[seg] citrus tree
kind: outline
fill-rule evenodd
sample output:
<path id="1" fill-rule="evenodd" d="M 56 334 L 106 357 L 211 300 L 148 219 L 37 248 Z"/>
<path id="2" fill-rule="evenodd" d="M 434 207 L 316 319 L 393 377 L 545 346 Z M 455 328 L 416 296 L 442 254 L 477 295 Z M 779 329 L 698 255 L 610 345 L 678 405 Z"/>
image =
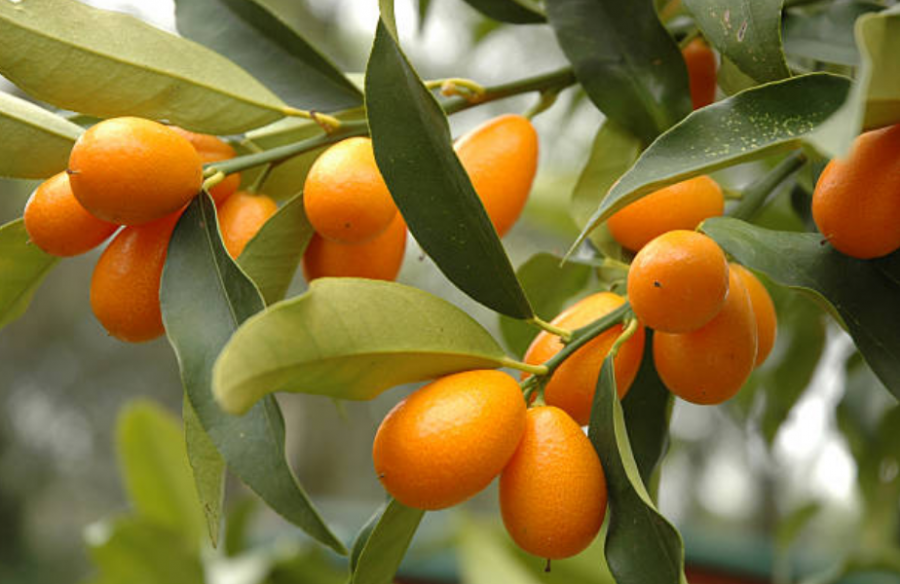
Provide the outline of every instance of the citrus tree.
<path id="1" fill-rule="evenodd" d="M 670 412 L 676 398 L 708 405 L 727 403 L 735 416 L 761 406 L 762 430 L 770 441 L 820 363 L 826 314 L 853 339 L 856 368 L 869 368 L 894 399 L 900 395 L 900 12 L 893 2 L 741 0 L 465 0 L 498 26 L 514 26 L 522 36 L 549 26 L 570 66 L 490 86 L 446 72 L 441 79 L 423 80 L 402 48 L 391 0 L 382 0 L 364 76 L 342 73 L 295 29 L 277 0 L 176 0 L 177 37 L 126 15 L 67 0 L 0 0 L 0 73 L 36 102 L 0 93 L 0 175 L 41 181 L 19 219 L 0 227 L 0 326 L 23 316 L 38 286 L 60 258 L 84 253 L 109 239 L 92 276 L 90 305 L 103 328 L 122 341 L 142 342 L 165 334 L 181 369 L 184 433 L 152 405 L 136 405 L 122 415 L 119 434 L 125 475 L 139 517 L 122 520 L 92 553 L 101 581 L 196 582 L 204 578 L 201 548 L 221 546 L 225 470 L 240 478 L 271 510 L 347 561 L 351 582 L 391 581 L 426 511 L 447 508 L 470 498 L 500 476 L 500 511 L 512 541 L 548 563 L 580 553 L 602 532 L 605 561 L 596 565 L 619 584 L 685 582 L 684 547 L 679 531 L 658 511 L 659 467 L 667 451 Z M 374 473 L 391 498 L 351 540 L 335 535 L 285 460 L 285 426 L 275 392 L 296 392 L 358 402 L 417 381 L 429 382 L 391 410 L 374 439 Z M 529 121 L 552 107 L 565 91 L 584 97 L 604 115 L 574 189 L 557 193 L 581 232 L 562 253 L 543 250 L 515 268 L 501 240 L 522 213 L 538 168 L 539 135 Z M 840 417 L 857 460 L 873 527 L 866 539 L 829 577 L 864 567 L 899 570 L 898 550 L 897 405 L 862 424 L 847 404 Z M 409 234 L 453 286 L 497 315 L 503 344 L 465 311 L 432 293 L 395 282 Z M 519 95 L 533 95 L 532 108 L 499 116 L 453 141 L 447 116 Z M 737 189 L 715 178 L 739 164 L 750 179 Z M 284 298 L 300 264 L 309 286 L 301 295 Z M 152 472 L 134 461 L 156 456 Z M 422 19 L 432 3 L 418 0 Z"/>

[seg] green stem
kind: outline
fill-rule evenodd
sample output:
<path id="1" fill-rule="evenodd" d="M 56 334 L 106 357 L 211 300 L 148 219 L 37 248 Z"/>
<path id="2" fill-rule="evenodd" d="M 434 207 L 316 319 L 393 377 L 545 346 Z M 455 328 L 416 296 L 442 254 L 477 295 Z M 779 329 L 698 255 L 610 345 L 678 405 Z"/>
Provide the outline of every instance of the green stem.
<path id="1" fill-rule="evenodd" d="M 551 374 L 570 356 L 580 348 L 602 333 L 623 321 L 630 311 L 630 303 L 626 303 L 599 319 L 586 326 L 576 330 L 572 334 L 572 340 L 561 350 L 546 362 L 547 375 Z"/>
<path id="2" fill-rule="evenodd" d="M 535 365 L 522 362 L 505 356 L 501 361 L 502 366 L 518 370 L 535 375 L 542 376 L 548 374 L 549 371 L 546 365 Z"/>
<path id="3" fill-rule="evenodd" d="M 796 151 L 780 162 L 774 169 L 751 184 L 744 190 L 742 199 L 730 214 L 732 217 L 746 221 L 752 219 L 762 207 L 770 194 L 787 178 L 802 167 L 806 162 L 806 155 L 800 151 Z"/>
<path id="4" fill-rule="evenodd" d="M 615 359 L 621 346 L 636 333 L 639 327 L 638 322 L 636 318 L 631 318 L 623 331 L 614 342 L 609 352 Z"/>
<path id="5" fill-rule="evenodd" d="M 572 331 L 554 325 L 541 319 L 535 315 L 535 316 L 528 320 L 527 322 L 536 326 L 554 335 L 561 337 L 565 343 L 572 340 Z"/>

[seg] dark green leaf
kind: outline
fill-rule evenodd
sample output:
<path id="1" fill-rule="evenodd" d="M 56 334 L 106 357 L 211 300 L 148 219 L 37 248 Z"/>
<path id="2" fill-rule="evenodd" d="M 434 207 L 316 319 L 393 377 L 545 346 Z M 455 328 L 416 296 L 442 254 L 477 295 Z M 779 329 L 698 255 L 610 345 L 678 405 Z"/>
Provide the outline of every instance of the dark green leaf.
<path id="1" fill-rule="evenodd" d="M 691 111 L 687 70 L 677 45 L 659 21 L 651 0 L 554 0 L 547 4 L 547 15 L 563 51 L 573 66 L 578 79 L 595 105 L 610 119 L 648 144 Z"/>
<path id="2" fill-rule="evenodd" d="M 784 0 L 683 0 L 693 16 L 695 21 L 705 36 L 721 54 L 731 60 L 740 70 L 758 83 L 780 80 L 791 76 L 782 50 L 781 29 L 781 17 Z"/>
<path id="3" fill-rule="evenodd" d="M 19 178 L 47 178 L 66 169 L 70 151 L 75 142 L 82 132 L 81 127 L 34 104 L 6 93 L 0 92 L 0 166 L 0 176 Z"/>
<path id="4" fill-rule="evenodd" d="M 225 463 L 209 436 L 204 429 L 185 391 L 183 399 L 184 438 L 187 446 L 187 454 L 193 476 L 195 487 L 206 521 L 206 525 L 211 544 L 215 548 L 218 544 L 225 485 Z"/>
<path id="5" fill-rule="evenodd" d="M 392 499 L 382 513 L 380 518 L 368 537 L 359 555 L 351 580 L 351 584 L 388 584 L 392 582 L 399 566 L 425 512 L 420 510 L 407 507 Z"/>
<path id="6" fill-rule="evenodd" d="M 753 88 L 696 111 L 656 140 L 640 157 L 636 163 L 611 189 L 580 236 L 579 241 L 618 210 L 643 196 L 670 184 L 721 168 L 768 156 L 774 153 L 799 147 L 801 139 L 814 130 L 840 107 L 849 89 L 849 79 L 827 74 L 810 74 Z"/>
<path id="7" fill-rule="evenodd" d="M 533 314 L 504 249 L 479 198 L 453 149 L 445 113 L 414 71 L 382 19 L 378 27 L 366 74 L 366 105 L 376 161 L 396 203 L 418 243 L 448 278 L 463 291 L 479 302 L 496 311 L 515 318 L 530 318 Z"/>
<path id="8" fill-rule="evenodd" d="M 546 22 L 546 17 L 537 2 L 529 0 L 464 0 L 471 6 L 485 15 L 498 21 L 517 24 L 529 24 Z"/>
<path id="9" fill-rule="evenodd" d="M 858 65 L 860 58 L 854 36 L 854 25 L 857 18 L 867 13 L 880 11 L 884 8 L 876 3 L 857 0 L 839 0 L 822 5 L 811 13 L 807 11 L 787 11 L 784 17 L 784 50 L 789 54 L 808 59 L 851 66 Z"/>
<path id="10" fill-rule="evenodd" d="M 622 408 L 617 396 L 613 358 L 609 355 L 603 363 L 594 400 L 589 429 L 589 437 L 603 465 L 607 483 L 610 515 L 605 550 L 608 565 L 618 584 L 680 584 L 685 581 L 683 544 L 680 534 L 656 509 L 642 481 L 630 444 Z"/>
<path id="11" fill-rule="evenodd" d="M 373 531 L 378 523 L 381 519 L 385 511 L 393 499 L 389 498 L 383 505 L 379 507 L 362 527 L 355 538 L 351 551 L 349 561 L 350 572 L 353 573 L 356 569 L 361 555 Z"/>
<path id="12" fill-rule="evenodd" d="M 242 417 L 231 416 L 220 410 L 211 393 L 213 364 L 221 349 L 241 322 L 263 309 L 263 301 L 254 285 L 230 258 L 221 241 L 214 206 L 207 195 L 196 198 L 183 214 L 173 233 L 162 278 L 161 303 L 167 334 L 179 360 L 183 384 L 198 418 L 230 468 L 274 510 L 303 529 L 311 536 L 341 553 L 346 553 L 343 545 L 328 529 L 292 473 L 285 459 L 285 428 L 280 409 L 272 396 L 265 398 Z"/>
<path id="13" fill-rule="evenodd" d="M 296 196 L 283 205 L 274 216 L 270 218 L 250 241 L 237 260 L 238 264 L 257 285 L 267 304 L 271 304 L 284 298 L 305 249 L 314 232 L 306 217 L 301 193 Z"/>
<path id="14" fill-rule="evenodd" d="M 890 280 L 871 262 L 854 259 L 839 253 L 829 245 L 824 245 L 820 234 L 770 231 L 730 218 L 712 218 L 702 223 L 702 229 L 739 262 L 754 270 L 762 272 L 778 284 L 811 292 L 828 303 L 844 322 L 851 336 L 871 367 L 889 390 L 900 398 L 900 361 L 896 357 L 900 352 L 900 329 L 896 325 L 900 320 L 900 287 Z"/>
<path id="15" fill-rule="evenodd" d="M 531 257 L 517 271 L 517 276 L 522 284 L 537 315 L 548 321 L 558 314 L 568 300 L 584 288 L 590 276 L 590 267 L 571 262 L 561 266 L 561 258 L 548 253 L 541 252 Z M 539 331 L 534 324 L 500 315 L 500 329 L 506 343 L 514 355 L 522 356 Z"/>
<path id="16" fill-rule="evenodd" d="M 312 46 L 278 14 L 276 6 L 271 6 L 260 0 L 176 0 L 176 16 L 178 29 L 183 35 L 228 57 L 245 69 L 253 72 L 268 88 L 295 107 L 320 111 L 334 111 L 362 105 L 362 95 L 333 64 Z"/>
<path id="17" fill-rule="evenodd" d="M 276 391 L 288 391 L 325 395 L 336 398 L 358 400 L 372 399 L 383 391 L 399 384 L 427 380 L 458 371 L 503 366 L 506 356 L 488 332 L 464 312 L 440 298 L 418 289 L 391 282 L 352 278 L 322 278 L 314 281 L 305 294 L 276 304 L 241 326 L 222 351 L 214 369 L 214 391 L 220 405 L 228 412 L 242 413 L 263 396 Z"/>
<path id="18" fill-rule="evenodd" d="M 162 31 L 126 14 L 92 8 L 80 2 L 52 0 L 22 0 L 18 2 L 0 2 L 0 73 L 34 97 L 62 108 L 102 117 L 130 115 L 166 120 L 192 130 L 218 134 L 241 132 L 283 118 L 285 104 L 244 70 L 217 54 L 190 41 Z"/>
<path id="19" fill-rule="evenodd" d="M 58 263 L 58 258 L 45 253 L 35 245 L 29 243 L 29 238 L 22 219 L 18 219 L 0 227 L 0 329 L 21 316 L 27 309 L 38 287 L 49 272 Z"/>

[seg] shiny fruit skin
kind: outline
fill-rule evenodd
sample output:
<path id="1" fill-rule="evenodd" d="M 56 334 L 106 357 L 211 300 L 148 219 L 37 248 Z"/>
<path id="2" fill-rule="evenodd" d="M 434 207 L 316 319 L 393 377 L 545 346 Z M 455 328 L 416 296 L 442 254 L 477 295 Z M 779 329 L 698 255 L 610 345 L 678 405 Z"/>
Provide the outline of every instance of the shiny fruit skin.
<path id="1" fill-rule="evenodd" d="M 334 144 L 320 155 L 309 170 L 304 187 L 304 205 L 308 219 L 318 234 L 327 240 L 339 243 L 363 243 L 371 240 L 386 230 L 397 213 L 393 200 L 376 164 L 371 139 L 362 137 L 353 137 Z"/>
<path id="2" fill-rule="evenodd" d="M 195 133 L 176 126 L 169 126 L 172 130 L 186 138 L 194 147 L 204 164 L 230 159 L 236 157 L 236 152 L 232 146 L 214 135 Z M 240 186 L 241 180 L 240 172 L 228 175 L 219 183 L 210 189 L 209 193 L 217 205 L 236 192 Z"/>
<path id="3" fill-rule="evenodd" d="M 537 170 L 538 156 L 538 135 L 530 121 L 523 116 L 507 114 L 492 119 L 477 127 L 458 139 L 455 145 L 455 150 L 499 236 L 503 237 L 518 219 L 526 203 Z"/>
<path id="4" fill-rule="evenodd" d="M 559 366 L 545 387 L 544 398 L 547 405 L 559 407 L 581 425 L 588 425 L 596 386 L 602 364 L 616 338 L 621 334 L 623 327 L 620 323 L 602 333 L 574 353 Z M 610 292 L 600 292 L 587 297 L 572 306 L 553 319 L 552 324 L 570 330 L 582 327 L 613 311 L 625 302 L 624 298 Z M 644 350 L 645 334 L 643 327 L 639 327 L 635 334 L 621 346 L 614 362 L 618 394 L 621 399 L 627 394 L 639 370 Z M 564 346 L 559 337 L 542 331 L 533 341 L 525 354 L 524 361 L 530 364 L 542 364 L 559 352 Z"/>
<path id="5" fill-rule="evenodd" d="M 71 151 L 68 168 L 72 190 L 79 202 L 93 215 L 108 222 L 127 225 L 137 225 L 154 221 L 181 209 L 200 191 L 202 180 L 202 161 L 189 141 L 169 127 L 150 120 L 130 116 L 102 121 L 85 131 L 76 142 Z"/>
<path id="6" fill-rule="evenodd" d="M 682 333 L 698 329 L 710 321 L 719 311 L 724 303 L 729 284 L 728 265 L 723 251 L 712 239 L 699 233 L 683 230 L 674 230 L 666 233 L 649 242 L 635 257 L 630 268 L 627 283 L 628 296 L 635 314 L 644 325 L 661 332 Z"/>
<path id="7" fill-rule="evenodd" d="M 142 342 L 154 339 L 164 333 L 159 297 L 161 277 L 171 234 L 181 213 L 175 213 L 146 225 L 125 227 L 106 248 L 96 264 L 92 277 L 90 299 L 94 315 L 111 335 L 121 340 L 131 342 Z"/>
<path id="8" fill-rule="evenodd" d="M 238 192 L 231 196 L 218 206 L 217 211 L 219 224 L 224 245 L 232 258 L 237 258 L 243 251 L 247 244 L 257 233 L 260 229 L 278 210 L 277 204 L 271 198 L 264 195 L 255 195 L 243 192 Z"/>
<path id="9" fill-rule="evenodd" d="M 608 219 L 607 226 L 614 239 L 625 248 L 636 252 L 653 239 L 669 231 L 676 230 L 693 230 L 706 218 L 723 215 L 724 209 L 724 198 L 721 188 L 711 177 L 703 175 L 665 187 L 646 196 L 620 210 Z"/>
<path id="10" fill-rule="evenodd" d="M 68 174 L 61 172 L 40 184 L 31 196 L 26 204 L 24 212 L 24 223 L 31 242 L 47 253 L 57 256 L 66 257 L 82 254 L 96 247 L 114 233 L 118 226 L 94 217 L 75 198 L 69 185 Z"/>
<path id="11" fill-rule="evenodd" d="M 833 247 L 845 255 L 860 259 L 870 259 L 884 256 L 900 248 L 900 124 L 868 132 L 857 138 L 847 159 L 831 161 L 820 176 L 813 193 L 812 206 L 813 218 L 819 230 Z"/>
<path id="12" fill-rule="evenodd" d="M 585 549 L 595 538 L 603 522 L 607 505 L 607 492 L 604 472 L 595 450 L 577 423 L 562 410 L 551 406 L 529 408 L 524 434 L 517 450 L 500 476 L 500 504 L 503 521 L 511 537 L 523 550 L 541 558 L 560 559 L 572 556 Z"/>
<path id="13" fill-rule="evenodd" d="M 656 333 L 653 337 L 654 362 L 661 380 L 672 393 L 689 402 L 706 405 L 722 403 L 734 396 L 749 377 L 755 365 L 758 343 L 757 326 L 749 294 L 736 270 L 732 269 L 730 273 L 729 289 L 725 304 L 713 320 L 699 330 L 682 334 Z"/>
<path id="14" fill-rule="evenodd" d="M 715 102 L 717 79 L 716 71 L 717 67 L 715 55 L 706 42 L 700 38 L 696 38 L 681 50 L 688 70 L 690 91 L 694 111 Z"/>
<path id="15" fill-rule="evenodd" d="M 402 216 L 398 213 L 386 231 L 370 241 L 359 244 L 342 244 L 329 241 L 316 234 L 312 236 L 303 257 L 303 272 L 307 283 L 321 277 L 355 277 L 391 281 L 395 280 L 402 266 L 406 248 L 407 228 Z"/>
<path id="16" fill-rule="evenodd" d="M 445 376 L 417 390 L 391 410 L 378 429 L 373 446 L 374 467 L 384 488 L 396 499 L 407 506 L 429 510 L 442 509 L 462 502 L 484 489 L 501 471 L 515 451 L 525 428 L 525 404 L 519 385 L 506 373 L 490 370 L 473 370 Z"/>
<path id="17" fill-rule="evenodd" d="M 777 334 L 777 316 L 774 304 L 766 288 L 751 271 L 742 266 L 734 263 L 730 264 L 731 269 L 737 272 L 749 295 L 757 325 L 758 347 L 755 367 L 761 365 L 770 353 L 774 345 Z"/>

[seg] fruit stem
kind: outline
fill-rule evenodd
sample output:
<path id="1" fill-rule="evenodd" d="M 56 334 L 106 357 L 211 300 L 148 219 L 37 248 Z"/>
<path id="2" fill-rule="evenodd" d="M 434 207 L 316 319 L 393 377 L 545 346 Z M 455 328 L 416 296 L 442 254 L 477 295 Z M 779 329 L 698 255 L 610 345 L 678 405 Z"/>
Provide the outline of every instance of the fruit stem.
<path id="1" fill-rule="evenodd" d="M 584 345 L 613 326 L 620 323 L 630 311 L 630 305 L 627 301 L 621 306 L 597 320 L 572 332 L 572 341 L 567 343 L 565 347 L 543 364 L 547 369 L 546 375 L 552 374 L 567 358 Z"/>
<path id="2" fill-rule="evenodd" d="M 332 133 L 344 124 L 339 119 L 330 115 L 310 110 L 304 110 L 288 106 L 282 110 L 285 116 L 292 117 L 298 117 L 311 120 L 315 122 L 328 134 Z"/>
<path id="3" fill-rule="evenodd" d="M 535 365 L 522 362 L 505 356 L 501 361 L 501 364 L 505 367 L 516 369 L 533 375 L 542 376 L 549 373 L 548 369 L 546 365 Z"/>
<path id="4" fill-rule="evenodd" d="M 614 358 L 616 357 L 621 346 L 631 338 L 639 328 L 639 324 L 636 318 L 632 316 L 629 320 L 622 333 L 617 338 L 610 349 L 609 353 Z"/>
<path id="5" fill-rule="evenodd" d="M 538 102 L 523 114 L 527 119 L 531 120 L 554 105 L 562 88 L 550 88 L 541 92 L 540 93 Z"/>
<path id="6" fill-rule="evenodd" d="M 202 189 L 207 192 L 215 186 L 224 180 L 226 176 L 222 171 L 215 171 L 212 175 L 205 178 L 202 185 Z"/>
<path id="7" fill-rule="evenodd" d="M 425 82 L 426 88 L 431 89 L 440 88 L 441 94 L 448 97 L 453 96 L 459 96 L 471 101 L 478 101 L 486 92 L 486 88 L 473 80 L 462 78 L 447 78 Z"/>
<path id="8" fill-rule="evenodd" d="M 528 320 L 527 322 L 536 326 L 552 334 L 560 337 L 565 342 L 570 342 L 572 338 L 572 331 L 556 326 L 551 323 L 545 321 L 535 315 L 535 316 Z"/>
<path id="9" fill-rule="evenodd" d="M 751 184 L 744 190 L 741 201 L 729 214 L 734 218 L 747 221 L 753 218 L 762 207 L 771 193 L 784 181 L 803 166 L 808 161 L 803 151 L 796 151 L 784 159 L 772 170 Z"/>

